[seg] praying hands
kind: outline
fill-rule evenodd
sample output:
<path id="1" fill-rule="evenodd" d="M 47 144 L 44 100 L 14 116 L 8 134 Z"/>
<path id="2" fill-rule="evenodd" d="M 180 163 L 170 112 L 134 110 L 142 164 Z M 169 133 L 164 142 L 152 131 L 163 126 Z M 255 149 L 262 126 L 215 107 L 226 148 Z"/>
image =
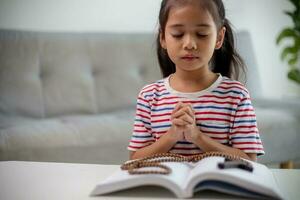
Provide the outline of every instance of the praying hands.
<path id="1" fill-rule="evenodd" d="M 171 115 L 171 122 L 172 124 L 171 129 L 173 129 L 172 133 L 174 138 L 178 141 L 181 140 L 185 140 L 189 142 L 193 143 L 197 140 L 199 135 L 203 133 L 200 130 L 196 125 L 196 120 L 194 111 L 191 104 L 179 102 L 175 107 Z"/>

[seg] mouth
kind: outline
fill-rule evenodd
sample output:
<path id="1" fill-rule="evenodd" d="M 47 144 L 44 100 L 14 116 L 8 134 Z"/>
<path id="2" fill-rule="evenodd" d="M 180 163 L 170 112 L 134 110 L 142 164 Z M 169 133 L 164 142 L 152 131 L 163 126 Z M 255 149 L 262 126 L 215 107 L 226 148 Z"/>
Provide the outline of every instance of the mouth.
<path id="1" fill-rule="evenodd" d="M 199 59 L 199 57 L 191 55 L 186 56 L 180 57 L 184 60 L 189 61 L 193 61 L 197 59 Z"/>

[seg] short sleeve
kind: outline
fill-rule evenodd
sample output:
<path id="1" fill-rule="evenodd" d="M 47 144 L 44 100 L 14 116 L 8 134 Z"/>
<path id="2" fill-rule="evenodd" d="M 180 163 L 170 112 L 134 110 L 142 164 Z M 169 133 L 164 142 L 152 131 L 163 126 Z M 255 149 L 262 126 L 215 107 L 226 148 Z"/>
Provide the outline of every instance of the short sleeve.
<path id="1" fill-rule="evenodd" d="M 147 146 L 155 142 L 151 132 L 151 122 L 150 118 L 151 114 L 151 107 L 149 101 L 145 97 L 141 91 L 137 98 L 136 113 L 134 123 L 132 136 L 128 146 L 127 149 L 131 151 L 135 151 L 142 148 Z"/>
<path id="2" fill-rule="evenodd" d="M 239 149 L 245 152 L 246 153 L 256 153 L 257 155 L 261 155 L 265 154 L 260 136 L 257 125 L 256 117 L 255 112 L 250 99 L 249 93 L 247 93 L 238 104 L 236 112 L 232 126 L 230 132 L 230 136 L 229 136 L 232 147 Z"/>

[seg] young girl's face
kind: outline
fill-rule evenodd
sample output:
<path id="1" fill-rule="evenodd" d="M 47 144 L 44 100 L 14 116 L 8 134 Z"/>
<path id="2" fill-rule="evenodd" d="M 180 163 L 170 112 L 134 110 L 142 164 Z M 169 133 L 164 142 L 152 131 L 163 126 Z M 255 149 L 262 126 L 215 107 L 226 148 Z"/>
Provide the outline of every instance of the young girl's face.
<path id="1" fill-rule="evenodd" d="M 174 7 L 170 10 L 167 23 L 166 24 L 164 38 L 161 34 L 160 40 L 162 47 L 166 49 L 170 58 L 176 66 L 176 70 L 193 71 L 208 67 L 209 62 L 212 57 L 214 50 L 220 48 L 222 44 L 226 29 L 223 27 L 218 31 L 215 23 L 210 13 L 206 10 L 195 4 L 189 4 L 181 7 Z"/>

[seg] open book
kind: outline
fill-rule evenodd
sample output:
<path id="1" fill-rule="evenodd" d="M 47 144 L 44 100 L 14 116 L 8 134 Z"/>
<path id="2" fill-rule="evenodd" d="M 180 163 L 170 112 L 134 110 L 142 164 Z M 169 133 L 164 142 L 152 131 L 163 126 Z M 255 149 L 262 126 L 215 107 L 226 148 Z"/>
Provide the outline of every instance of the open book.
<path id="1" fill-rule="evenodd" d="M 168 175 L 152 174 L 139 174 L 131 175 L 126 171 L 120 169 L 96 186 L 90 195 L 101 195 L 136 187 L 151 185 L 164 187 L 174 193 L 179 198 L 188 198 L 192 197 L 194 193 L 203 190 L 214 190 L 220 192 L 247 197 L 262 198 L 283 199 L 272 173 L 265 165 L 249 161 L 253 167 L 253 172 L 237 168 L 220 169 L 217 164 L 224 162 L 225 158 L 221 157 L 207 157 L 196 163 L 184 162 L 179 163 L 173 162 L 165 162 L 163 164 L 171 168 L 172 172 Z"/>

